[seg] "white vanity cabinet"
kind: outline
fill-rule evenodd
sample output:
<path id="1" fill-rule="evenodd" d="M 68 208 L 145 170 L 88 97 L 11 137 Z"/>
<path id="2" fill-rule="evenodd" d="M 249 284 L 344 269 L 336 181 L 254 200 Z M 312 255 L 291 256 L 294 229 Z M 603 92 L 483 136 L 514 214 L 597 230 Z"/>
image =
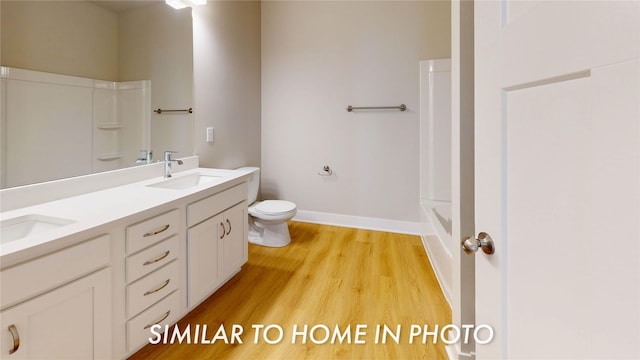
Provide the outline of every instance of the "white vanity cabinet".
<path id="1" fill-rule="evenodd" d="M 168 325 L 178 320 L 181 313 L 180 302 L 180 267 L 182 263 L 179 256 L 181 243 L 184 238 L 181 222 L 181 209 L 174 209 L 169 211 L 146 219 L 138 223 L 126 227 L 126 257 L 125 261 L 126 273 L 126 312 L 127 352 L 133 351 L 145 344 L 150 334 L 150 328 L 154 325 Z"/>
<path id="2" fill-rule="evenodd" d="M 247 223 L 247 186 L 245 182 L 221 193 L 210 196 L 187 206 L 187 223 L 189 227 L 187 233 L 188 293 L 188 304 L 190 308 L 198 304 L 217 289 L 224 282 L 237 272 L 247 259 L 248 244 Z"/>
<path id="3" fill-rule="evenodd" d="M 111 358 L 111 273 L 109 267 L 109 236 L 105 235 L 1 271 L 3 309 L 0 313 L 1 340 L 0 345 L 0 359 L 49 359 L 53 358 L 66 359 L 102 359 Z"/>
<path id="4" fill-rule="evenodd" d="M 173 325 L 234 275 L 247 260 L 248 240 L 246 174 L 229 170 L 199 169 L 180 175 L 189 180 L 200 178 L 192 174 L 204 174 L 209 183 L 178 182 L 182 187 L 159 187 L 151 185 L 168 181 L 154 178 L 59 199 L 37 198 L 44 202 L 33 205 L 15 200 L 28 194 L 25 189 L 8 190 L 15 207 L 2 213 L 2 221 L 33 213 L 75 219 L 75 223 L 10 243 L 25 246 L 11 251 L 11 246 L 3 247 L 0 275 L 0 359 L 124 359 L 147 344 L 153 333 L 149 330 L 155 325 Z M 84 189 L 93 186 L 83 179 L 65 181 L 64 189 L 45 184 L 35 185 L 43 195 L 51 188 L 65 193 L 80 183 Z M 92 179 L 108 179 L 119 174 L 105 175 Z"/>

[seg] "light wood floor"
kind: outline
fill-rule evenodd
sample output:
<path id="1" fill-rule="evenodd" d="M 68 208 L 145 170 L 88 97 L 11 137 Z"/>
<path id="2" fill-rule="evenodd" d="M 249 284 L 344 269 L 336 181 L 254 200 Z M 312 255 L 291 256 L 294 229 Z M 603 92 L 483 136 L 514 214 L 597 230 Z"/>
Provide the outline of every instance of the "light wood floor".
<path id="1" fill-rule="evenodd" d="M 422 344 L 422 337 L 415 337 L 414 344 L 409 344 L 410 325 L 429 326 L 430 332 L 437 323 L 441 327 L 451 322 L 451 313 L 436 279 L 419 237 L 297 222 L 290 222 L 292 244 L 283 248 L 271 248 L 249 245 L 249 260 L 238 274 L 208 299 L 179 322 L 178 326 L 183 329 L 188 325 L 205 324 L 209 327 L 207 339 L 211 339 L 219 325 L 223 323 L 230 335 L 232 324 L 243 325 L 242 344 L 227 344 L 219 340 L 213 345 L 194 344 L 148 345 L 130 359 L 378 359 L 446 359 L 443 342 Z M 350 325 L 351 343 L 342 342 L 314 344 L 308 333 L 306 344 L 302 344 L 302 336 L 296 337 L 296 343 L 292 343 L 293 327 L 302 328 L 306 323 L 311 327 L 322 323 L 332 330 L 338 325 L 342 336 Z M 267 344 L 260 333 L 258 344 L 254 343 L 254 324 L 277 324 L 284 330 L 284 338 L 279 344 Z M 399 345 L 390 336 L 383 345 L 380 337 L 376 344 L 376 325 L 386 325 L 395 332 L 400 324 Z M 365 344 L 356 344 L 355 328 L 359 324 L 367 324 L 366 335 L 359 337 Z M 326 332 L 319 328 L 314 333 L 314 339 L 321 343 Z M 277 339 L 277 331 L 273 328 L 268 334 L 271 341 Z"/>

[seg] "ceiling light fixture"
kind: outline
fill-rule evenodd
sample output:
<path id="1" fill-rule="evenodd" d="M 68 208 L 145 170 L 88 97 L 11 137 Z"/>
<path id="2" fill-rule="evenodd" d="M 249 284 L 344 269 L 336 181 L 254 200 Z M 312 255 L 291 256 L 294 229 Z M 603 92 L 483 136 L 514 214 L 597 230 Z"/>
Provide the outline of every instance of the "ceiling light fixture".
<path id="1" fill-rule="evenodd" d="M 188 7 L 200 5 L 205 5 L 207 2 L 207 0 L 165 0 L 166 4 L 167 4 L 175 9 L 182 9 Z"/>
<path id="2" fill-rule="evenodd" d="M 182 0 L 165 0 L 166 4 L 174 8 L 175 9 L 182 9 L 187 7 L 187 3 L 186 5 Z"/>

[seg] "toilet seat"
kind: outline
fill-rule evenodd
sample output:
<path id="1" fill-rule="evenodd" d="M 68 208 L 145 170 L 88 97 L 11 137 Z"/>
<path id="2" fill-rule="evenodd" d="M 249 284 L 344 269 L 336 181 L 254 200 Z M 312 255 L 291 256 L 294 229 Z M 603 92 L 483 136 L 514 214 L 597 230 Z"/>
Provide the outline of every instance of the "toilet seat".
<path id="1" fill-rule="evenodd" d="M 256 204 L 255 208 L 256 211 L 265 215 L 280 215 L 291 212 L 296 209 L 296 205 L 292 202 L 281 200 L 267 200 Z"/>
<path id="2" fill-rule="evenodd" d="M 248 210 L 249 214 L 259 219 L 266 221 L 285 221 L 294 217 L 297 211 L 295 204 L 291 202 L 282 200 L 265 200 L 267 201 L 257 202 L 249 206 Z"/>

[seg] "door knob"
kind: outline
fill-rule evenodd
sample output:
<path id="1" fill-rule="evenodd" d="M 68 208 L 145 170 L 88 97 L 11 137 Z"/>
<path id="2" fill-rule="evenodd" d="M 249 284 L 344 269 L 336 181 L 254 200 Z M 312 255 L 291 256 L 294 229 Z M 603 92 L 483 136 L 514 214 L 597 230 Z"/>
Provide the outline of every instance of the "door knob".
<path id="1" fill-rule="evenodd" d="M 480 247 L 484 253 L 490 255 L 494 253 L 495 251 L 494 243 L 490 235 L 484 232 L 480 232 L 477 237 L 479 238 L 469 237 L 464 238 L 462 243 L 462 247 L 467 254 L 476 253 Z"/>

